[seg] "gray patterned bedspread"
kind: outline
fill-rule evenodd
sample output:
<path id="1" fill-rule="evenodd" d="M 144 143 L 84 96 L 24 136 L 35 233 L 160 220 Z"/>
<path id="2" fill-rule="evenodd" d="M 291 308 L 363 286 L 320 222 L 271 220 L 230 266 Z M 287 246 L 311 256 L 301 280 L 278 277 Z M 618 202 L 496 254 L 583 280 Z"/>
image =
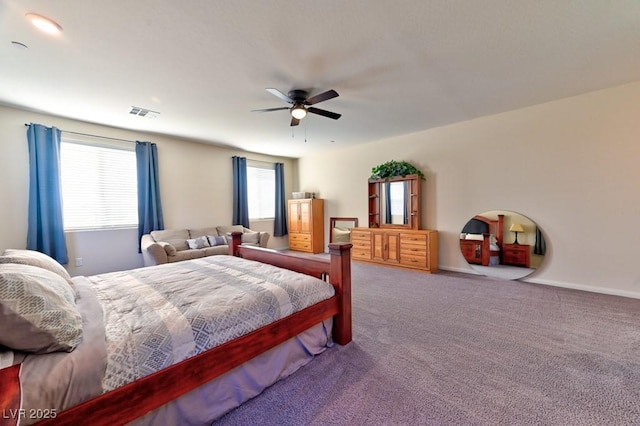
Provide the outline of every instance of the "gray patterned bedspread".
<path id="1" fill-rule="evenodd" d="M 83 341 L 73 352 L 17 357 L 15 362 L 23 361 L 23 408 L 54 408 L 60 411 L 226 342 L 333 296 L 335 291 L 330 284 L 310 276 L 231 256 L 212 256 L 206 258 L 73 279 L 80 292 L 78 306 L 83 317 Z M 324 344 L 330 345 L 330 336 L 326 335 Z"/>
<path id="2" fill-rule="evenodd" d="M 107 368 L 102 384 L 104 391 L 111 390 L 250 332 L 332 296 L 335 292 L 331 285 L 312 277 L 231 256 L 214 256 L 187 262 L 179 262 L 155 268 L 145 268 L 88 277 L 103 305 L 107 352 Z"/>

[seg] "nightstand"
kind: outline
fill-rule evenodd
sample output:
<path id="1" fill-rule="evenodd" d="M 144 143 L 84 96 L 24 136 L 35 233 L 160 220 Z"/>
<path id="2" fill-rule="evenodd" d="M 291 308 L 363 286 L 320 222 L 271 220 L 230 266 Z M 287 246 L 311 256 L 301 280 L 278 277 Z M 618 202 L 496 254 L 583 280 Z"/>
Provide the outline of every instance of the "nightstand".
<path id="1" fill-rule="evenodd" d="M 530 266 L 530 245 L 524 244 L 503 244 L 503 264 L 508 265 L 519 266 L 529 268 Z"/>

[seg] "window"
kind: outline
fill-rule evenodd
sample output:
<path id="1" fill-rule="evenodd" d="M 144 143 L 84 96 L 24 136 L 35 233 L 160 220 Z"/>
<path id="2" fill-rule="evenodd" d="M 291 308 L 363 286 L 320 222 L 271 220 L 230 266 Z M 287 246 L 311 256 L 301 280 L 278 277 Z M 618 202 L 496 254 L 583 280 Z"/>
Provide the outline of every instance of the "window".
<path id="1" fill-rule="evenodd" d="M 273 219 L 275 216 L 275 170 L 273 165 L 261 164 L 247 164 L 247 182 L 249 219 Z"/>
<path id="2" fill-rule="evenodd" d="M 95 144 L 66 140 L 63 135 L 61 146 L 61 180 L 63 203 L 63 217 L 65 230 L 106 229 L 136 227 L 138 223 L 137 202 L 137 179 L 135 147 L 129 143 L 123 146 L 119 144 Z"/>

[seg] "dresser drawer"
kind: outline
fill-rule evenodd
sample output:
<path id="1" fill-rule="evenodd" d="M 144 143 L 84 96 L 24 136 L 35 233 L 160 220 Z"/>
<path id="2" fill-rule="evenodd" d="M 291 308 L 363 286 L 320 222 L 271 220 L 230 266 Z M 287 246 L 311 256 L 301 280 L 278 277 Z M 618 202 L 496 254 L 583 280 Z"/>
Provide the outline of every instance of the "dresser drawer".
<path id="1" fill-rule="evenodd" d="M 351 238 L 352 242 L 358 240 L 363 240 L 370 241 L 371 239 L 371 232 L 353 230 L 351 232 Z"/>
<path id="2" fill-rule="evenodd" d="M 290 244 L 289 245 L 291 250 L 310 251 L 311 251 L 311 242 L 309 241 L 296 241 L 290 240 Z"/>
<path id="3" fill-rule="evenodd" d="M 504 262 L 510 264 L 521 264 L 525 263 L 526 257 L 525 258 L 525 253 L 521 252 L 513 252 L 511 253 L 505 253 L 504 256 Z"/>
<path id="4" fill-rule="evenodd" d="M 401 254 L 405 254 L 409 255 L 420 256 L 426 257 L 427 251 L 427 249 L 425 245 L 402 244 L 401 243 L 400 250 Z"/>
<path id="5" fill-rule="evenodd" d="M 355 240 L 351 242 L 353 246 L 353 250 L 360 249 L 365 249 L 370 250 L 371 248 L 371 241 L 369 240 Z"/>
<path id="6" fill-rule="evenodd" d="M 400 244 L 403 245 L 405 244 L 418 245 L 422 246 L 426 248 L 427 244 L 427 235 L 418 235 L 414 234 L 400 233 Z"/>
<path id="7" fill-rule="evenodd" d="M 312 235 L 308 234 L 292 233 L 294 234 L 289 234 L 289 238 L 290 242 L 296 241 L 297 242 L 310 242 L 311 240 L 311 236 Z"/>
<path id="8" fill-rule="evenodd" d="M 355 248 L 356 247 L 352 248 L 351 255 L 353 259 L 367 260 L 371 260 L 372 256 L 371 255 L 371 250 L 369 249 Z"/>
<path id="9" fill-rule="evenodd" d="M 421 256 L 417 255 L 403 254 L 401 252 L 400 260 L 400 264 L 419 268 L 423 269 L 427 267 L 427 259 L 425 254 Z"/>

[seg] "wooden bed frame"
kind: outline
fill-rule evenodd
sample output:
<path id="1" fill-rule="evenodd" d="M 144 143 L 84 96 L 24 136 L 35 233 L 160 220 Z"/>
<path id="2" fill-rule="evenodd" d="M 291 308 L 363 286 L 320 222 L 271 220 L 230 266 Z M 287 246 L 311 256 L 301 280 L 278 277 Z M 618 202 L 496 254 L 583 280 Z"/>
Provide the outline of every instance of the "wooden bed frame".
<path id="1" fill-rule="evenodd" d="M 240 246 L 242 232 L 234 232 L 229 247 L 229 254 L 269 264 L 329 280 L 336 290 L 335 296 L 250 333 L 131 383 L 59 413 L 56 418 L 43 421 L 38 425 L 71 425 L 84 424 L 112 426 L 130 422 L 227 372 L 260 354 L 299 334 L 326 319 L 333 317 L 333 340 L 340 345 L 347 345 L 352 339 L 351 312 L 351 275 L 350 252 L 352 245 L 348 243 L 329 244 L 330 259 L 283 253 L 258 247 Z"/>
<path id="2" fill-rule="evenodd" d="M 483 240 L 466 240 L 460 239 L 460 245 L 461 251 L 466 261 L 470 264 L 479 264 L 483 266 L 490 266 L 490 257 L 498 255 L 500 259 L 499 263 L 502 264 L 503 233 L 504 229 L 504 215 L 500 214 L 497 220 L 490 219 L 483 216 L 477 215 L 472 218 L 484 222 L 488 225 L 489 233 L 483 233 Z M 490 248 L 490 235 L 493 234 L 496 238 L 500 251 L 492 251 Z"/>

